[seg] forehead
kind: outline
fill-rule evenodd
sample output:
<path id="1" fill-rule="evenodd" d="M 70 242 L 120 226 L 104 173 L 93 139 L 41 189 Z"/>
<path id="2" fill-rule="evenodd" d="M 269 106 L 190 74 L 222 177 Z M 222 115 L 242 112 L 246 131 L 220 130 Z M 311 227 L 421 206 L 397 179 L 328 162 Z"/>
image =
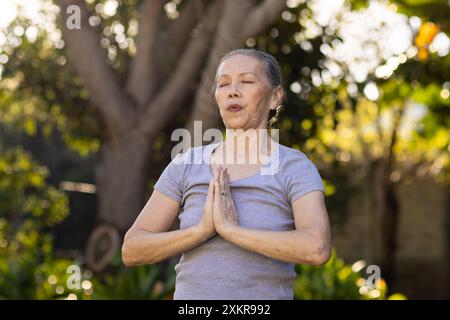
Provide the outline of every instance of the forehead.
<path id="1" fill-rule="evenodd" d="M 247 73 L 253 73 L 260 76 L 263 72 L 263 67 L 261 62 L 257 58 L 245 55 L 239 54 L 235 54 L 225 59 L 220 65 L 218 69 L 217 76 L 219 77 L 222 75 L 235 75 Z"/>

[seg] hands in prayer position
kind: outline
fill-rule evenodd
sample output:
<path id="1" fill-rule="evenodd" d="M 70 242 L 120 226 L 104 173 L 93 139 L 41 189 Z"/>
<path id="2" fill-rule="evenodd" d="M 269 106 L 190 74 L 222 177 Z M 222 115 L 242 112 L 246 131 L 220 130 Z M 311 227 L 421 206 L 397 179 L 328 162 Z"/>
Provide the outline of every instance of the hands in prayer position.
<path id="1" fill-rule="evenodd" d="M 229 176 L 227 169 L 220 166 L 214 169 L 213 176 L 210 182 L 208 192 L 207 199 L 205 203 L 203 217 L 199 224 L 199 227 L 208 238 L 215 236 L 217 233 L 223 237 L 226 232 L 231 228 L 239 225 L 237 212 L 231 195 Z"/>

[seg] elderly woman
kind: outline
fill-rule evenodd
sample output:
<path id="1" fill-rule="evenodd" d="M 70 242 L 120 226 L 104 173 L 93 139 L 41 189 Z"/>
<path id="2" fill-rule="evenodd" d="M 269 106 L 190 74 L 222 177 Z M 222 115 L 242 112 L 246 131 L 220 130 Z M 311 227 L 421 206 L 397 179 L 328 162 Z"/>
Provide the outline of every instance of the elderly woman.
<path id="1" fill-rule="evenodd" d="M 217 69 L 214 96 L 227 131 L 226 141 L 188 149 L 186 153 L 177 155 L 166 168 L 154 186 L 154 191 L 133 225 L 126 234 L 122 250 L 124 264 L 128 266 L 156 263 L 174 255 L 183 254 L 176 268 L 176 284 L 174 299 L 293 299 L 292 283 L 296 276 L 294 264 L 322 265 L 330 258 L 330 228 L 324 198 L 324 189 L 321 177 L 316 167 L 303 152 L 282 145 L 269 138 L 262 145 L 257 135 L 245 135 L 249 130 L 267 130 L 270 111 L 277 110 L 277 115 L 284 97 L 280 67 L 273 56 L 261 50 L 251 49 L 237 49 L 224 56 Z M 262 173 L 274 160 L 278 163 L 272 174 Z M 198 155 L 207 160 L 195 164 L 190 161 L 178 161 L 182 158 L 191 160 Z M 180 230 L 169 231 L 177 216 L 180 221 Z M 266 157 L 267 161 L 247 161 L 257 155 L 257 159 Z"/>

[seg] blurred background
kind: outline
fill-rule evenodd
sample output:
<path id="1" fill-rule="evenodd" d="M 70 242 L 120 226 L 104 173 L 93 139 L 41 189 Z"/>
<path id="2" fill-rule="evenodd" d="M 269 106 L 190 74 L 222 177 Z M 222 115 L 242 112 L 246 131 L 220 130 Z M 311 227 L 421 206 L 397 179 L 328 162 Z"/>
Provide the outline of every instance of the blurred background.
<path id="1" fill-rule="evenodd" d="M 171 140 L 172 131 L 180 127 L 193 131 L 193 120 L 201 121 L 203 130 L 224 127 L 209 92 L 220 57 L 228 51 L 239 47 L 262 48 L 275 56 L 282 66 L 288 98 L 278 124 L 281 144 L 303 151 L 317 165 L 326 186 L 326 201 L 332 225 L 334 251 L 332 259 L 323 267 L 296 266 L 295 299 L 450 299 L 449 127 L 450 123 L 450 0 L 351 1 L 337 0 L 209 0 L 60 0 L 0 0 L 0 299 L 171 299 L 174 287 L 174 267 L 179 257 L 153 265 L 127 269 L 121 264 L 120 250 L 124 233 L 145 205 L 159 176 L 171 159 L 171 149 L 179 142 Z M 369 282 L 369 265 L 379 265 L 382 277 L 373 288 Z"/>

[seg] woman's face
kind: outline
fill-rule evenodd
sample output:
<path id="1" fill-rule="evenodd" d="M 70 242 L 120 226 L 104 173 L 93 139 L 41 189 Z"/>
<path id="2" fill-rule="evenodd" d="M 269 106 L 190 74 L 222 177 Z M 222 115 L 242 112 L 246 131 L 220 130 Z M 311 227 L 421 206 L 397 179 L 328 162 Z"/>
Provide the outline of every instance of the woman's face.
<path id="1" fill-rule="evenodd" d="M 272 89 L 264 71 L 262 63 L 256 58 L 249 56 L 239 54 L 235 54 L 223 61 L 219 67 L 217 73 L 216 82 L 215 99 L 219 107 L 220 113 L 226 128 L 235 129 L 242 129 L 259 128 L 263 129 L 267 127 L 268 114 L 270 109 L 275 109 L 281 100 L 281 88 Z"/>

